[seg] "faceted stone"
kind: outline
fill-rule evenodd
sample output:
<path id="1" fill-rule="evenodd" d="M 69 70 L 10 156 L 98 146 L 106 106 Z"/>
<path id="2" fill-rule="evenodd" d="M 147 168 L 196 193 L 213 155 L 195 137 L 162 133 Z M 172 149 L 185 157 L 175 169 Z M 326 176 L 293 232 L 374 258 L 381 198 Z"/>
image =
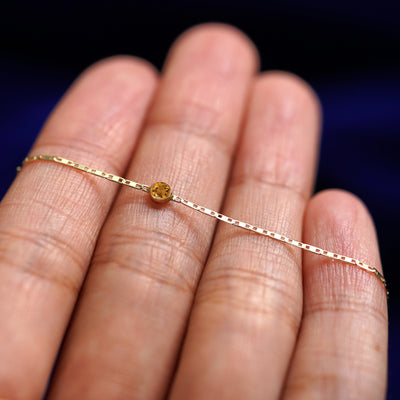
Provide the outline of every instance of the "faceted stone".
<path id="1" fill-rule="evenodd" d="M 172 195 L 171 187 L 166 183 L 164 182 L 155 182 L 150 188 L 150 192 L 149 192 L 152 199 L 157 202 L 166 202 L 170 200 Z"/>

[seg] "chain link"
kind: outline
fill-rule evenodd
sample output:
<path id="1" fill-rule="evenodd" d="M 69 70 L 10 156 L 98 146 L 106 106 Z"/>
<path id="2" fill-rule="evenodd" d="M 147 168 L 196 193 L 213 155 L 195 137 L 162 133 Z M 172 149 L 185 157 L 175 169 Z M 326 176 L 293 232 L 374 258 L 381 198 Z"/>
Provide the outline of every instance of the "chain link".
<path id="1" fill-rule="evenodd" d="M 387 284 L 385 279 L 378 269 L 368 265 L 355 258 L 350 257 L 322 249 L 318 247 L 295 240 L 269 230 L 231 218 L 220 213 L 182 198 L 172 193 L 171 200 L 186 206 L 194 210 L 232 225 L 270 238 L 318 255 L 353 265 L 365 271 L 374 275 L 383 285 L 388 296 Z M 35 155 L 37 156 L 28 157 L 24 159 L 22 166 L 29 162 L 38 161 L 49 161 L 68 166 L 76 169 L 114 182 L 126 186 L 149 193 L 150 186 L 132 181 L 113 174 L 112 174 L 83 165 L 58 156 L 44 155 Z M 20 167 L 16 170 L 20 171 L 22 167 Z"/>

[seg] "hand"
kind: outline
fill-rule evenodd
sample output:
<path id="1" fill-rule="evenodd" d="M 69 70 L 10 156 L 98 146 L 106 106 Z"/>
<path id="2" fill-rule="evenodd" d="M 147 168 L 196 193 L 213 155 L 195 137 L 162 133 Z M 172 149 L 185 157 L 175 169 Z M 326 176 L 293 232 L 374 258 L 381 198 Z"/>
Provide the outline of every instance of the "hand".
<path id="1" fill-rule="evenodd" d="M 42 397 L 64 335 L 65 339 L 50 384 L 48 399 L 162 399 L 169 395 L 171 399 L 384 399 L 386 384 L 387 344 L 387 311 L 385 290 L 375 277 L 355 267 L 308 253 L 262 236 L 227 225 L 172 202 L 156 206 L 145 194 L 48 161 L 26 164 L 0 205 L 0 399 L 38 399 Z M 161 77 L 144 61 L 127 57 L 110 58 L 90 68 L 73 85 L 47 121 L 30 154 L 57 155 L 146 184 L 160 180 L 168 182 L 176 194 L 233 217 L 339 253 L 349 255 L 380 268 L 380 258 L 373 223 L 364 205 L 352 195 L 335 189 L 311 197 L 317 160 L 321 110 L 314 92 L 296 76 L 281 72 L 257 73 L 257 54 L 249 40 L 233 28 L 208 24 L 185 33 L 173 46 Z"/>

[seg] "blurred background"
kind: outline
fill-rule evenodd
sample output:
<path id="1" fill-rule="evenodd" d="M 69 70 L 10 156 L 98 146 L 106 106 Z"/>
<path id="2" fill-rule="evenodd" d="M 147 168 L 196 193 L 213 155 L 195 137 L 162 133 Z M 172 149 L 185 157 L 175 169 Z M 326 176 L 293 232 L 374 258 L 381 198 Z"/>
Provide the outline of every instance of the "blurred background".
<path id="1" fill-rule="evenodd" d="M 400 399 L 400 384 L 397 378 L 400 367 L 400 331 L 399 258 L 395 259 L 398 248 L 397 234 L 400 224 L 400 2 L 376 2 L 301 0 L 249 0 L 157 1 L 153 0 L 75 1 L 59 0 L 55 2 L 2 1 L 0 15 L 0 200 L 14 178 L 16 167 L 26 155 L 47 116 L 76 76 L 85 68 L 98 59 L 117 54 L 131 54 L 145 58 L 160 69 L 169 47 L 178 34 L 195 24 L 212 21 L 230 23 L 243 30 L 255 43 L 261 54 L 262 69 L 283 69 L 298 74 L 312 85 L 320 97 L 324 113 L 324 121 L 320 163 L 316 190 L 333 187 L 350 190 L 363 199 L 374 217 L 378 232 L 385 274 L 389 284 L 390 335 L 388 399 Z"/>

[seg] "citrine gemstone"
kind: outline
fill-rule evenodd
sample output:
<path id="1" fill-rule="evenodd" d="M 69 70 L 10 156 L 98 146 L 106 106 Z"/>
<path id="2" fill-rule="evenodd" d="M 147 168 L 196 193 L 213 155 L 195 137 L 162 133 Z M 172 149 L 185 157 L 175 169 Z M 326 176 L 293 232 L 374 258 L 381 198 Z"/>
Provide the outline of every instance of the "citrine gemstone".
<path id="1" fill-rule="evenodd" d="M 150 191 L 149 192 L 152 199 L 157 202 L 166 202 L 170 200 L 172 195 L 172 191 L 170 185 L 164 182 L 156 182 L 150 187 Z"/>

